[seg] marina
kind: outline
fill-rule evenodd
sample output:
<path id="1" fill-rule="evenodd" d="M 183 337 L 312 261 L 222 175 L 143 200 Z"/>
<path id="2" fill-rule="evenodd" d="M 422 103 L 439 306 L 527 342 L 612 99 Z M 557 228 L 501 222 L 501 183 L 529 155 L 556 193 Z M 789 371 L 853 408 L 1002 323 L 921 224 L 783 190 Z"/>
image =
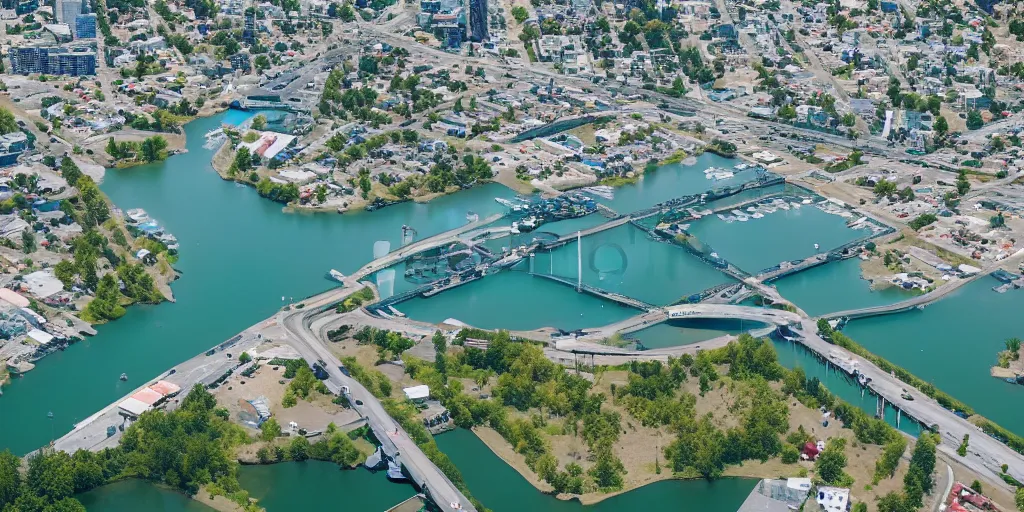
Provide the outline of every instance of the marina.
<path id="1" fill-rule="evenodd" d="M 26 451 L 44 444 L 49 424 L 68 425 L 138 386 L 140 382 L 207 348 L 218 331 L 225 340 L 236 330 L 239 318 L 254 320 L 277 309 L 284 297 L 305 296 L 328 288 L 323 268 L 334 281 L 354 276 L 379 278 L 382 269 L 406 264 L 407 254 L 397 250 L 389 265 L 366 270 L 364 263 L 378 254 L 373 245 L 386 240 L 388 247 L 412 247 L 402 226 L 415 226 L 417 240 L 467 224 L 467 211 L 484 220 L 511 208 L 494 196 L 514 204 L 525 204 L 501 186 L 482 186 L 424 204 L 403 203 L 379 212 L 332 217 L 283 216 L 278 207 L 248 195 L 197 167 L 173 174 L 156 168 L 140 173 L 110 172 L 103 189 L 114 198 L 131 197 L 161 219 L 191 247 L 179 265 L 188 278 L 174 285 L 180 303 L 132 311 L 119 322 L 104 327 L 96 338 L 44 363 L 36 371 L 10 385 L 3 405 L 19 411 L 18 428 L 4 420 L 0 426 L 6 436 Z M 649 216 L 577 236 L 572 228 L 548 238 L 543 229 L 586 220 L 596 229 L 609 221 L 597 213 L 599 204 L 623 212 L 635 211 L 620 206 L 637 200 L 636 189 L 670 178 L 673 167 L 668 165 L 636 186 L 617 190 L 612 201 L 593 193 L 593 206 L 568 199 L 566 206 L 537 209 L 553 217 L 536 233 L 528 233 L 537 249 L 551 240 L 565 240 L 549 251 L 513 253 L 511 247 L 523 247 L 500 239 L 477 244 L 470 238 L 445 246 L 420 267 L 425 284 L 435 282 L 430 274 L 460 276 L 432 294 L 381 307 L 389 317 L 441 322 L 455 315 L 461 321 L 481 328 L 532 329 L 554 327 L 568 331 L 626 321 L 640 312 L 617 304 L 606 294 L 618 294 L 658 308 L 688 296 L 729 284 L 736 278 L 656 236 L 643 224 L 674 212 L 701 216 L 689 222 L 693 229 L 710 220 L 726 230 L 762 223 L 758 230 L 746 234 L 749 242 L 767 247 L 766 264 L 748 263 L 741 265 L 747 272 L 814 254 L 847 244 L 869 234 L 847 226 L 848 220 L 799 201 L 771 202 L 775 213 L 732 206 L 749 220 L 725 226 L 713 214 L 718 194 L 703 202 L 704 188 L 685 189 L 697 199 L 669 201 L 680 193 L 647 204 L 638 213 Z M 864 388 L 881 385 L 877 375 L 867 375 L 846 355 L 818 358 L 800 354 L 801 346 L 784 340 L 775 342 L 785 365 L 800 365 L 831 380 L 824 383 L 835 392 L 874 412 L 880 401 L 863 398 Z M 700 345 L 715 334 L 748 330 L 753 320 L 723 321 L 692 316 L 683 323 L 656 324 L 636 332 L 638 339 L 656 335 L 666 347 L 685 344 Z M 225 260 L 248 240 L 270 234 L 283 246 L 318 243 L 299 267 L 286 266 L 257 283 L 249 278 L 276 256 L 272 248 L 255 260 Z M 58 382 L 66 378 L 84 378 L 112 384 L 88 397 L 71 388 L 59 401 L 35 399 L 38 381 Z M 598 506 L 642 502 L 650 488 L 660 500 L 690 485 L 710 485 L 709 492 L 724 483 L 664 482 L 627 493 Z M 142 325 L 175 326 L 156 330 L 144 343 L 154 356 L 128 362 L 119 352 L 134 343 Z M 210 191 L 200 188 L 188 201 L 197 208 L 181 209 L 181 196 L 167 192 L 138 200 L 139 190 L 192 190 L 190 180 L 209 180 Z M 518 509 L 538 497 L 541 511 L 579 505 L 558 501 L 526 488 L 512 504 Z M 881 413 L 905 430 L 914 428 L 914 422 L 891 405 L 901 399 L 898 393 L 882 402 Z M 458 444 L 446 449 L 446 440 L 458 439 L 460 430 L 437 437 L 473 486 L 473 461 L 457 458 Z M 510 269 L 480 275 L 468 274 L 464 287 L 462 275 L 489 258 L 507 263 Z M 694 178 L 708 185 L 699 168 L 719 157 L 702 155 L 696 168 L 676 167 L 682 183 Z M 816 273 L 830 274 L 847 260 L 823 264 L 779 280 L 780 290 L 787 281 Z M 713 241 L 722 261 L 744 257 L 725 242 Z M 233 226 L 234 231 L 213 234 L 204 230 L 212 217 Z M 473 493 L 492 504 L 501 492 L 477 483 Z M 407 495 L 388 495 L 383 510 L 413 495 L 412 488 L 390 483 Z M 573 281 L 604 291 L 604 296 L 576 292 Z M 563 283 L 528 275 L 546 266 L 550 275 L 562 277 Z M 771 186 L 734 189 L 755 195 L 775 193 Z M 821 233 L 839 226 L 850 232 L 833 240 Z M 805 232 L 803 241 L 780 240 L 780 233 Z M 661 261 L 688 261 L 674 275 Z M 674 334 L 687 328 L 700 332 L 689 339 Z M 197 149 L 173 158 L 179 160 L 201 155 Z M 715 508 L 727 500 L 716 492 L 711 502 Z M 258 224 L 245 220 L 255 213 L 264 217 Z M 798 229 L 785 222 L 793 216 L 802 223 Z M 581 256 L 592 250 L 593 267 Z M 265 492 L 267 509 L 273 510 L 273 500 Z M 335 229 L 345 237 L 322 236 Z M 758 200 L 740 195 L 729 201 Z M 500 464 L 489 471 L 511 470 Z M 621 269 L 622 253 L 630 264 Z M 735 511 L 739 502 L 722 508 Z M 645 288 L 657 293 L 643 297 Z M 397 267 L 402 277 L 409 268 Z M 275 484 L 273 493 L 286 490 Z M 117 379 L 123 371 L 128 381 Z"/>

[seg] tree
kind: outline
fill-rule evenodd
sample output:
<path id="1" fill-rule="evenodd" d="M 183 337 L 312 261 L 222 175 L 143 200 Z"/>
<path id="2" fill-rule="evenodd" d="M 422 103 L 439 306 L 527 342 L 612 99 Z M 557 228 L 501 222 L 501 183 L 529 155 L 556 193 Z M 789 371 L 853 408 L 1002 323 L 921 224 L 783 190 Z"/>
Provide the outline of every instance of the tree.
<path id="1" fill-rule="evenodd" d="M 934 485 L 932 477 L 936 461 L 935 451 L 936 447 L 936 441 L 932 435 L 925 433 L 918 438 L 911 456 L 908 471 L 904 478 L 905 499 L 916 508 L 922 506 L 923 502 L 922 497 L 924 493 L 930 493 Z"/>
<path id="2" fill-rule="evenodd" d="M 970 189 L 970 183 L 967 178 L 967 175 L 965 171 L 961 170 L 958 175 L 956 182 L 957 193 L 961 196 L 965 195 Z"/>
<path id="3" fill-rule="evenodd" d="M 1020 350 L 1022 342 L 1019 338 L 1014 337 L 1009 339 L 1005 340 L 1005 345 L 1007 350 L 1013 353 L 1018 353 Z"/>
<path id="4" fill-rule="evenodd" d="M 933 125 L 934 130 L 939 136 L 943 136 L 947 133 L 949 128 L 947 121 L 942 115 L 937 116 Z"/>
<path id="5" fill-rule="evenodd" d="M 251 127 L 253 130 L 262 131 L 266 128 L 267 118 L 262 114 L 257 114 L 253 119 L 251 123 Z"/>
<path id="6" fill-rule="evenodd" d="M 595 465 L 590 469 L 589 473 L 594 480 L 595 485 L 604 492 L 608 492 L 622 489 L 623 484 L 623 474 L 626 473 L 624 466 L 620 459 L 612 452 L 611 443 L 603 442 L 598 445 Z"/>
<path id="7" fill-rule="evenodd" d="M 844 438 L 834 438 L 829 440 L 824 450 L 819 455 L 815 463 L 815 468 L 818 476 L 826 485 L 839 485 L 847 478 L 843 470 L 847 464 L 847 458 L 844 452 L 846 441 Z"/>
<path id="8" fill-rule="evenodd" d="M 984 121 L 980 113 L 976 110 L 971 110 L 967 115 L 966 127 L 970 130 L 975 130 L 983 127 Z"/>
<path id="9" fill-rule="evenodd" d="M 119 146 L 115 141 L 113 137 L 109 137 L 105 150 L 115 161 L 122 158 L 121 152 L 119 150 Z"/>
<path id="10" fill-rule="evenodd" d="M 37 245 L 35 237 L 33 233 L 30 229 L 26 228 L 22 233 L 21 237 L 22 239 L 22 250 L 25 254 L 29 254 L 33 253 L 37 249 Z"/>
<path id="11" fill-rule="evenodd" d="M 243 364 L 247 364 L 248 362 L 252 361 L 252 357 L 246 352 L 242 352 L 239 356 L 238 359 L 239 363 Z"/>
<path id="12" fill-rule="evenodd" d="M 19 131 L 20 129 L 13 114 L 5 108 L 0 107 L 0 135 Z"/>
<path id="13" fill-rule="evenodd" d="M 889 181 L 884 179 L 880 179 L 875 185 L 873 190 L 875 195 L 878 197 L 887 197 L 892 195 L 896 193 L 897 189 L 897 183 Z"/>
<path id="14" fill-rule="evenodd" d="M 515 6 L 511 9 L 511 13 L 516 22 L 521 24 L 530 16 L 526 8 L 522 6 Z"/>
<path id="15" fill-rule="evenodd" d="M 162 136 L 159 135 L 146 138 L 141 144 L 139 151 L 144 162 L 153 162 L 165 159 L 167 155 L 166 150 L 168 143 Z"/>
<path id="16" fill-rule="evenodd" d="M 778 109 L 777 114 L 779 118 L 786 120 L 791 120 L 796 118 L 797 114 L 795 108 L 791 105 L 784 105 Z"/>
<path id="17" fill-rule="evenodd" d="M 64 156 L 62 159 L 60 168 L 62 176 L 72 186 L 76 186 L 78 181 L 83 174 L 73 160 L 69 156 Z"/>
<path id="18" fill-rule="evenodd" d="M 21 481 L 21 476 L 19 471 L 20 461 L 18 457 L 12 454 L 9 450 L 5 449 L 0 455 L 0 509 L 5 509 L 6 505 L 14 503 L 20 493 Z"/>
<path id="19" fill-rule="evenodd" d="M 1019 510 L 1024 510 L 1024 487 L 1016 489 L 1015 498 L 1015 504 Z"/>
<path id="20" fill-rule="evenodd" d="M 842 116 L 842 122 L 844 126 L 850 127 L 854 126 L 856 122 L 856 116 L 852 113 L 847 113 Z"/>
<path id="21" fill-rule="evenodd" d="M 906 498 L 901 493 L 894 491 L 892 491 L 882 497 L 878 500 L 877 508 L 879 512 L 915 512 L 917 508 L 908 502 Z"/>
<path id="22" fill-rule="evenodd" d="M 272 441 L 277 437 L 281 435 L 281 427 L 275 418 L 269 418 L 260 425 L 261 435 L 262 440 L 267 441 Z"/>
<path id="23" fill-rule="evenodd" d="M 458 97 L 460 98 L 457 98 L 452 108 L 453 112 L 458 113 L 462 112 L 464 109 L 462 102 L 462 97 Z"/>

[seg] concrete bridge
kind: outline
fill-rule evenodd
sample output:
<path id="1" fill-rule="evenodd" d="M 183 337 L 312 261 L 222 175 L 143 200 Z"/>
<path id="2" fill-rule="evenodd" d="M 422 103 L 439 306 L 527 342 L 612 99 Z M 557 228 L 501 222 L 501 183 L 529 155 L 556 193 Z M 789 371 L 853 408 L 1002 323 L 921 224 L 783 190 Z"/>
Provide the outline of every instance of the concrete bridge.
<path id="1" fill-rule="evenodd" d="M 384 452 L 402 466 L 416 485 L 441 509 L 465 512 L 476 512 L 475 508 L 466 497 L 422 451 L 398 423 L 388 415 L 382 404 L 360 383 L 342 372 L 342 364 L 328 349 L 325 334 L 328 322 L 336 320 L 338 316 L 330 314 L 333 306 L 353 291 L 362 288 L 351 278 L 347 278 L 345 287 L 325 293 L 317 300 L 307 301 L 305 309 L 292 309 L 278 314 L 278 322 L 284 329 L 291 345 L 310 363 L 321 361 L 329 377 L 324 382 L 332 393 L 346 396 L 357 412 L 364 418 L 380 442 Z"/>
<path id="2" fill-rule="evenodd" d="M 455 229 L 426 238 L 406 245 L 368 263 L 351 275 L 357 281 L 371 274 L 403 261 L 408 258 L 420 252 L 440 247 L 453 242 L 462 242 L 473 246 L 473 240 L 481 237 L 494 238 L 508 235 L 511 231 L 511 227 L 491 227 L 480 229 L 485 225 L 493 222 L 501 218 L 501 214 L 495 214 L 488 217 Z"/>
<path id="3" fill-rule="evenodd" d="M 917 308 L 921 308 L 946 296 L 968 283 L 987 275 L 996 270 L 999 266 L 994 266 L 972 276 L 942 285 L 930 292 L 893 304 L 840 311 L 824 315 L 820 317 L 830 320 L 843 318 L 852 319 L 872 317 L 902 312 Z"/>
<path id="4" fill-rule="evenodd" d="M 683 319 L 723 319 L 749 321 L 778 326 L 797 324 L 801 322 L 801 316 L 796 313 L 784 310 L 767 308 L 722 304 L 680 304 L 664 308 L 668 313 L 668 320 Z"/>

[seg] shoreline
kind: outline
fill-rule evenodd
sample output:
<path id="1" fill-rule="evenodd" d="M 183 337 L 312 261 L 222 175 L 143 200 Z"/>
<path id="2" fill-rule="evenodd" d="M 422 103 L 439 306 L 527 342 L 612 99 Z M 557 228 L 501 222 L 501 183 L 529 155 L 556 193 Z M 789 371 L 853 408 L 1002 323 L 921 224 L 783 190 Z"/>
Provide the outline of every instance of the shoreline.
<path id="1" fill-rule="evenodd" d="M 522 456 L 514 452 L 511 446 L 495 431 L 489 427 L 476 427 L 469 430 L 495 454 L 499 459 L 518 473 L 537 491 L 563 501 L 576 501 L 585 506 L 590 506 L 601 502 L 613 497 L 635 491 L 652 484 L 669 480 L 690 481 L 703 479 L 698 477 L 685 477 L 679 476 L 667 469 L 661 473 L 647 478 L 641 482 L 610 493 L 593 492 L 581 495 L 565 494 L 552 494 L 553 488 L 545 482 L 541 481 L 533 471 L 526 467 L 525 460 L 509 460 L 514 457 L 522 459 Z M 721 477 L 721 479 L 733 478 L 750 479 L 774 478 L 778 475 L 768 470 L 760 472 L 755 471 L 749 472 L 744 471 L 748 465 L 741 465 L 733 468 Z"/>

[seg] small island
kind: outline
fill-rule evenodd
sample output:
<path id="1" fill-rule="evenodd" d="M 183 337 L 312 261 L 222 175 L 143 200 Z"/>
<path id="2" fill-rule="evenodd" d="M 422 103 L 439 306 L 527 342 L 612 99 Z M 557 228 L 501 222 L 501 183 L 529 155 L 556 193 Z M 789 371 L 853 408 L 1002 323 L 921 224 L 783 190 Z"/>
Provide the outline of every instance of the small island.
<path id="1" fill-rule="evenodd" d="M 993 377 L 1004 379 L 1018 383 L 1020 382 L 1020 377 L 1024 372 L 1024 360 L 1021 359 L 1021 340 L 1015 337 L 1005 340 L 1005 344 L 1006 350 L 1000 351 L 998 355 L 998 363 L 990 369 Z"/>

